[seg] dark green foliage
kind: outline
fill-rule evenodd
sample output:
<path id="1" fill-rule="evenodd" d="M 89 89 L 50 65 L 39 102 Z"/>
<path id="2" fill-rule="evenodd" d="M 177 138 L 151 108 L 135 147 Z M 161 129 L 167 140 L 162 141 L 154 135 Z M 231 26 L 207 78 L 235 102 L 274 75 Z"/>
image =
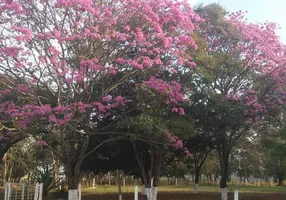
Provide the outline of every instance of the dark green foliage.
<path id="1" fill-rule="evenodd" d="M 39 183 L 43 183 L 43 196 L 47 196 L 48 192 L 56 188 L 58 188 L 59 184 L 60 184 L 60 180 L 54 180 L 53 173 L 53 171 L 47 167 L 43 169 L 38 171 L 38 172 L 34 178 L 34 180 L 38 182 Z"/>
<path id="2" fill-rule="evenodd" d="M 51 196 L 57 199 L 68 199 L 68 191 L 64 188 L 60 189 L 58 189 L 51 192 Z"/>

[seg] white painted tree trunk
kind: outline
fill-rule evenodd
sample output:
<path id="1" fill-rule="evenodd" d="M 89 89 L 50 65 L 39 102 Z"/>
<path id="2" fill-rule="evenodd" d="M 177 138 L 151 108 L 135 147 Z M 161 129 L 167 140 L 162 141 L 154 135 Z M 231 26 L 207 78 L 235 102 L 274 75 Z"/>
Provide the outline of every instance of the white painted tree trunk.
<path id="1" fill-rule="evenodd" d="M 239 190 L 235 190 L 234 193 L 234 200 L 239 200 L 238 191 Z"/>
<path id="2" fill-rule="evenodd" d="M 68 200 L 79 200 L 78 191 L 79 190 L 76 189 L 72 190 L 68 190 Z"/>
<path id="3" fill-rule="evenodd" d="M 151 188 L 145 188 L 146 195 L 148 200 L 157 200 L 158 188 L 159 187 L 153 187 Z"/>
<path id="4" fill-rule="evenodd" d="M 148 200 L 153 200 L 152 197 L 152 188 L 145 188 L 146 194 Z"/>
<path id="5" fill-rule="evenodd" d="M 135 186 L 134 199 L 134 200 L 138 200 L 138 186 Z"/>
<path id="6" fill-rule="evenodd" d="M 119 200 L 122 200 L 122 195 L 119 195 Z"/>
<path id="7" fill-rule="evenodd" d="M 196 194 L 198 193 L 198 190 L 199 184 L 195 184 L 193 189 L 193 193 Z"/>
<path id="8" fill-rule="evenodd" d="M 43 190 L 44 184 L 42 183 L 40 183 L 39 190 L 39 199 L 37 200 L 42 200 L 43 196 Z"/>
<path id="9" fill-rule="evenodd" d="M 152 187 L 152 200 L 157 200 L 158 188 L 159 187 Z"/>
<path id="10" fill-rule="evenodd" d="M 78 187 L 78 200 L 81 200 L 81 184 L 79 184 Z"/>
<path id="11" fill-rule="evenodd" d="M 142 196 L 147 195 L 145 185 L 143 185 L 142 188 Z"/>
<path id="12" fill-rule="evenodd" d="M 228 200 L 227 188 L 221 188 L 221 200 Z"/>

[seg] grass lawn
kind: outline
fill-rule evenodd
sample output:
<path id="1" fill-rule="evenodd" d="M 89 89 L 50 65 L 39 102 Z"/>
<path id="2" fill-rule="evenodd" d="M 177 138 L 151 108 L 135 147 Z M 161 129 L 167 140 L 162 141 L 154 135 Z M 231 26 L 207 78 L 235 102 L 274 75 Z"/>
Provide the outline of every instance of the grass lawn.
<path id="1" fill-rule="evenodd" d="M 218 185 L 201 185 L 199 188 L 199 194 L 192 194 L 192 185 L 185 184 L 181 184 L 177 186 L 169 185 L 164 185 L 159 187 L 158 200 L 220 200 L 220 190 Z M 286 187 L 260 187 L 248 186 L 250 187 L 230 185 L 230 184 L 228 188 L 229 192 L 229 200 L 233 200 L 233 192 L 235 189 L 239 189 L 239 200 L 286 200 Z M 105 185 L 103 186 L 98 186 L 94 188 L 90 188 L 82 187 L 82 200 L 118 200 L 118 188 L 115 186 L 111 186 Z M 134 186 L 127 186 L 122 188 L 123 196 L 123 200 L 134 200 Z M 0 198 L 4 199 L 4 192 L 2 189 L 0 192 Z M 44 200 L 57 200 L 50 196 L 43 199 Z M 139 200 L 141 199 L 140 192 L 139 194 Z M 138 191 L 141 192 L 141 186 Z"/>
<path id="2" fill-rule="evenodd" d="M 286 187 L 258 187 L 232 186 L 231 184 L 228 188 L 228 192 L 233 192 L 236 188 L 239 192 L 246 193 L 285 193 L 286 196 Z M 118 191 L 118 187 L 105 185 L 106 186 L 98 186 L 94 188 L 82 188 L 82 194 L 109 194 L 116 193 L 116 195 Z M 172 185 L 167 185 L 159 187 L 159 192 L 183 193 L 193 192 L 192 191 L 192 185 L 180 185 L 176 186 Z M 204 192 L 220 192 L 220 188 L 216 185 L 200 185 L 199 187 L 199 191 Z M 134 187 L 132 186 L 125 186 L 127 187 L 122 187 L 122 192 L 125 193 L 133 193 L 134 191 Z M 139 187 L 139 192 L 141 192 L 141 187 Z"/>
<path id="3" fill-rule="evenodd" d="M 203 185 L 199 187 L 199 194 L 192 194 L 192 185 L 180 185 L 176 186 L 170 185 L 166 185 L 159 188 L 158 200 L 220 200 L 220 190 L 218 185 Z M 260 200 L 286 200 L 286 187 L 256 187 L 248 186 L 250 187 L 241 186 L 237 186 L 231 185 L 228 187 L 229 191 L 229 199 L 233 200 L 233 191 L 238 188 L 239 192 L 239 200 L 251 200 L 255 199 Z M 99 186 L 95 188 L 82 188 L 82 200 L 117 200 L 118 198 L 117 191 L 118 193 L 118 188 L 114 186 Z M 134 196 L 133 192 L 135 187 L 129 186 L 125 187 L 122 187 L 123 196 L 123 200 L 133 200 Z M 140 193 L 138 198 L 141 199 Z M 139 192 L 141 189 L 139 187 Z"/>

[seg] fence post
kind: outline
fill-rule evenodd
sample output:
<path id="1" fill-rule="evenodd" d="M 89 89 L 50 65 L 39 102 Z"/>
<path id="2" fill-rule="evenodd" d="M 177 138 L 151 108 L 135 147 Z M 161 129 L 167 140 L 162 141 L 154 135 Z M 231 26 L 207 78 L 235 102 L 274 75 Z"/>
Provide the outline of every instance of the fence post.
<path id="1" fill-rule="evenodd" d="M 93 189 L 95 186 L 95 178 L 93 178 Z"/>
<path id="2" fill-rule="evenodd" d="M 135 186 L 134 200 L 138 200 L 138 186 Z"/>
<path id="3" fill-rule="evenodd" d="M 62 179 L 59 179 L 59 189 L 62 190 Z"/>
<path id="4" fill-rule="evenodd" d="M 43 194 L 43 188 L 44 184 L 42 183 L 40 183 L 39 186 L 39 198 L 37 199 L 42 200 Z"/>

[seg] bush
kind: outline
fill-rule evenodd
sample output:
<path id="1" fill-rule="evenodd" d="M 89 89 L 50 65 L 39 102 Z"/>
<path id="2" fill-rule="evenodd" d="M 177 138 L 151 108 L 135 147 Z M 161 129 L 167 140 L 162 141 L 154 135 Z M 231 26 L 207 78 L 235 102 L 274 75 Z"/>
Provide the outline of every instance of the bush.
<path id="1" fill-rule="evenodd" d="M 60 181 L 61 180 L 56 180 L 54 179 L 52 170 L 47 167 L 43 170 L 38 172 L 34 179 L 39 183 L 43 183 L 43 196 L 47 196 L 48 192 L 54 189 L 59 187 Z"/>

